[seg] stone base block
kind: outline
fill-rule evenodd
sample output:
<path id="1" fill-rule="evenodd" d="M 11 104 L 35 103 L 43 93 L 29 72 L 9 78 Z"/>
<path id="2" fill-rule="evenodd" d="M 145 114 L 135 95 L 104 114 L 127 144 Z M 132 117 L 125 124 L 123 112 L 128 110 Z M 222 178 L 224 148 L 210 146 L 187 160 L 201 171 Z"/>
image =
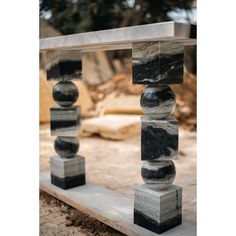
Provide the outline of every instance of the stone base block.
<path id="1" fill-rule="evenodd" d="M 62 158 L 58 156 L 55 156 L 51 157 L 51 183 L 55 185 L 64 189 L 66 189 L 82 185 L 86 184 L 85 183 L 85 158 L 79 155 L 72 158 Z"/>
<path id="2" fill-rule="evenodd" d="M 182 223 L 182 188 L 178 186 L 174 185 L 167 189 L 162 191 L 154 189 L 149 188 L 148 185 L 144 184 L 135 188 L 134 207 L 134 223 L 149 230 L 154 232 L 160 234 Z"/>
<path id="3" fill-rule="evenodd" d="M 141 159 L 144 160 L 174 160 L 178 159 L 178 122 L 176 118 L 172 116 L 167 117 L 167 118 L 162 120 L 158 120 L 151 118 L 147 116 L 143 116 L 141 119 Z"/>

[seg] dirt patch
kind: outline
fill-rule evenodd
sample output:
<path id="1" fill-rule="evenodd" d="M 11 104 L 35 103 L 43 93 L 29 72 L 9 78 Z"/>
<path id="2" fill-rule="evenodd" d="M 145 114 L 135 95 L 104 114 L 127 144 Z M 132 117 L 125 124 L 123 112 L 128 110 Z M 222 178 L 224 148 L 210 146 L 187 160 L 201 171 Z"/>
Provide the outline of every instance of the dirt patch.
<path id="1" fill-rule="evenodd" d="M 51 236 L 55 235 L 60 236 L 68 236 L 72 235 L 83 236 L 89 235 L 90 236 L 123 236 L 123 234 L 87 215 L 77 210 L 63 202 L 56 199 L 46 193 L 41 191 L 40 194 L 40 236 Z"/>

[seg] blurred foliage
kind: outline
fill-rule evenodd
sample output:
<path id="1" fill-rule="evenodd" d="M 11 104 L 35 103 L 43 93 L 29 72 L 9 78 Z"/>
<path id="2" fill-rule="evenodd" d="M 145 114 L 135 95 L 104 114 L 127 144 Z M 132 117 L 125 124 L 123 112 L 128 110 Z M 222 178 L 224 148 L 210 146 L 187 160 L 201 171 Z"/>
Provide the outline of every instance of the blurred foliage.
<path id="1" fill-rule="evenodd" d="M 48 16 L 46 20 L 49 23 L 63 34 L 68 34 L 107 29 L 121 27 L 167 21 L 171 20 L 168 15 L 168 12 L 178 9 L 183 9 L 190 10 L 192 7 L 193 0 L 40 0 L 40 16 L 43 17 Z"/>

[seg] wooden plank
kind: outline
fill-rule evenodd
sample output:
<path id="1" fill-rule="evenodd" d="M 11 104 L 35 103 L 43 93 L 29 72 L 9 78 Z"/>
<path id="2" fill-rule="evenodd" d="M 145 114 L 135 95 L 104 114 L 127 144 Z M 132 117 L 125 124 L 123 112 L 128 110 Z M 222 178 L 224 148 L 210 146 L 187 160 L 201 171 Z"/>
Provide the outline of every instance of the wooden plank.
<path id="1" fill-rule="evenodd" d="M 102 187 L 91 184 L 89 184 L 67 190 L 63 190 L 55 186 L 50 183 L 50 174 L 48 171 L 40 172 L 40 189 L 46 192 L 56 198 L 68 204 L 82 212 L 87 214 L 106 224 L 123 233 L 130 236 L 153 236 L 158 235 L 137 225 L 133 224 L 133 200 L 130 199 L 120 194 Z M 168 236 L 181 236 L 185 235 L 190 236 L 196 236 L 196 226 L 195 222 L 191 222 L 186 220 L 187 216 L 183 215 L 183 224 L 168 231 L 161 235 Z"/>
<path id="2" fill-rule="evenodd" d="M 84 51 L 97 50 L 131 49 L 133 42 L 147 41 L 164 40 L 174 40 L 188 44 L 196 44 L 196 25 L 186 24 L 187 23 L 167 22 L 157 23 L 138 26 L 135 26 L 120 28 L 105 30 L 83 33 L 76 34 L 63 36 L 40 39 L 40 50 L 67 49 L 80 49 Z"/>

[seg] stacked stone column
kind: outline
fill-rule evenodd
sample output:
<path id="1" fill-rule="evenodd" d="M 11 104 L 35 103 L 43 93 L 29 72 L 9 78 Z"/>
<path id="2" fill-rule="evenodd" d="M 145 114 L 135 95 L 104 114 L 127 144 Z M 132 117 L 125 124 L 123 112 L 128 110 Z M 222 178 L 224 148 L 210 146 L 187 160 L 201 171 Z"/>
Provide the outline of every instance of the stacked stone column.
<path id="1" fill-rule="evenodd" d="M 54 148 L 57 155 L 51 157 L 51 183 L 63 189 L 67 189 L 86 184 L 85 183 L 85 158 L 77 153 L 79 149 L 79 140 L 77 139 L 80 123 L 80 107 L 74 105 L 79 96 L 79 92 L 75 84 L 70 80 L 81 79 L 81 61 L 67 61 L 60 60 L 47 71 L 47 79 L 60 81 L 53 87 L 53 97 L 58 106 L 50 108 L 50 115 L 51 135 L 56 137 L 54 144 Z"/>
<path id="2" fill-rule="evenodd" d="M 175 108 L 175 96 L 168 84 L 178 84 L 183 82 L 183 44 L 175 42 L 141 42 L 133 44 L 132 52 L 133 74 L 133 84 L 143 84 L 147 85 L 141 96 L 140 104 L 145 115 L 141 117 L 141 160 L 143 161 L 141 171 L 144 184 L 135 188 L 134 205 L 134 223 L 147 229 L 159 234 L 164 232 L 180 224 L 182 220 L 182 188 L 172 184 L 175 178 L 176 173 L 174 161 L 178 158 L 178 121 L 171 115 Z"/>

